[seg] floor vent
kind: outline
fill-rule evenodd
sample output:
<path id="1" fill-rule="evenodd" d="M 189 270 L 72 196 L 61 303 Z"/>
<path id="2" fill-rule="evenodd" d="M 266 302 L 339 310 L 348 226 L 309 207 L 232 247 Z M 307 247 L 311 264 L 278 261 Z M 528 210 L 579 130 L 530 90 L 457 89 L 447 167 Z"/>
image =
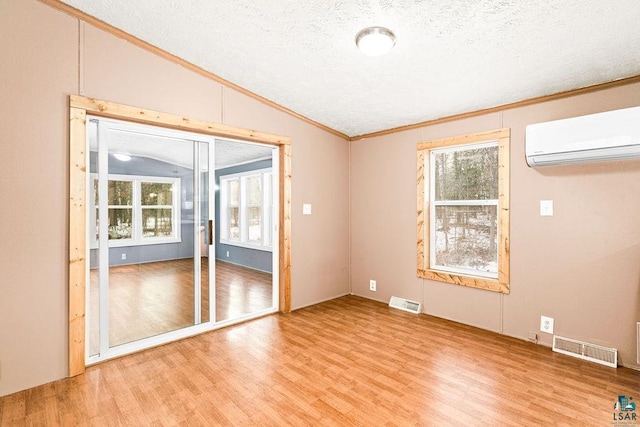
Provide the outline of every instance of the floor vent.
<path id="1" fill-rule="evenodd" d="M 617 349 L 609 348 L 588 343 L 571 339 L 558 336 L 554 336 L 553 345 L 553 351 L 586 360 L 598 363 L 610 367 L 617 368 Z"/>
<path id="2" fill-rule="evenodd" d="M 421 304 L 417 302 L 408 300 L 403 298 L 392 296 L 389 303 L 390 307 L 406 311 L 412 313 L 416 314 L 420 313 Z"/>

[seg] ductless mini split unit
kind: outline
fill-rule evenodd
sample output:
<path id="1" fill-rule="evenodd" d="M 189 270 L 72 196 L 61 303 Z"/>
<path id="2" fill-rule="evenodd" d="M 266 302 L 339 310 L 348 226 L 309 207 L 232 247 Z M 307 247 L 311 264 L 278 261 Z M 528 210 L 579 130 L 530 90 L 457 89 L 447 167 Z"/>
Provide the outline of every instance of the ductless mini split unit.
<path id="1" fill-rule="evenodd" d="M 640 158 L 640 106 L 626 109 L 617 110 L 560 120 L 528 125 L 526 129 L 526 160 L 529 166 L 533 167 L 559 165 Z"/>

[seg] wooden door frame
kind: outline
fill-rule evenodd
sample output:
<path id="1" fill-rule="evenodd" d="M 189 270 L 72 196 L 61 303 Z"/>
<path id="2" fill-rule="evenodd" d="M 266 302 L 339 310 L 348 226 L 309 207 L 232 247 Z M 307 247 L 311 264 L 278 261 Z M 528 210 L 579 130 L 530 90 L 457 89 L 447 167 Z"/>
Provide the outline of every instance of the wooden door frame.
<path id="1" fill-rule="evenodd" d="M 85 315 L 86 271 L 86 175 L 87 171 L 86 158 L 86 118 L 88 114 L 96 116 L 192 132 L 219 137 L 272 145 L 279 148 L 279 198 L 280 202 L 279 225 L 279 312 L 290 313 L 291 305 L 291 140 L 287 137 L 193 119 L 86 97 L 70 95 L 69 209 L 69 377 L 85 373 L 85 337 L 86 319 Z"/>

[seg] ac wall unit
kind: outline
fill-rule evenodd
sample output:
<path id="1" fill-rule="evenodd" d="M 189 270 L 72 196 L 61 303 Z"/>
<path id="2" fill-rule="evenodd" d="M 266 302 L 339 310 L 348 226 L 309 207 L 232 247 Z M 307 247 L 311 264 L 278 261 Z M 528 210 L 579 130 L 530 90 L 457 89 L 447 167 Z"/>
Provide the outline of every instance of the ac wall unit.
<path id="1" fill-rule="evenodd" d="M 617 110 L 560 120 L 528 125 L 526 129 L 526 159 L 529 166 L 534 167 L 627 159 L 640 158 L 640 106 L 626 109 Z"/>

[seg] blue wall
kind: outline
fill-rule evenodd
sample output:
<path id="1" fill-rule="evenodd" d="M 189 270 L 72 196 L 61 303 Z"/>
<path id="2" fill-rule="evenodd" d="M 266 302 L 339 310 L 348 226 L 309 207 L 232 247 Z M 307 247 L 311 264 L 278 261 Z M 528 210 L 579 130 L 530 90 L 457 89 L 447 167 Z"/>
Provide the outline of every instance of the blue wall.
<path id="1" fill-rule="evenodd" d="M 133 175 L 180 178 L 180 193 L 179 197 L 181 210 L 181 241 L 176 243 L 157 244 L 117 247 L 109 248 L 109 266 L 143 263 L 193 257 L 193 170 L 172 164 L 144 157 L 133 157 L 129 162 L 122 162 L 109 155 L 109 174 L 126 175 Z M 98 250 L 93 248 L 90 252 L 90 269 L 98 266 Z M 97 153 L 91 152 L 90 160 L 91 172 L 96 171 Z M 126 254 L 126 260 L 122 260 L 122 254 Z"/>
<path id="2" fill-rule="evenodd" d="M 143 263 L 193 257 L 193 173 L 191 169 L 144 157 L 134 157 L 128 162 L 121 162 L 109 155 L 109 174 L 172 177 L 180 177 L 181 235 L 181 242 L 174 243 L 116 247 L 109 248 L 109 266 Z M 216 210 L 215 219 L 215 236 L 216 258 L 220 260 L 267 272 L 272 272 L 272 252 L 253 249 L 220 243 L 220 193 L 218 189 L 215 193 Z M 216 188 L 220 188 L 220 176 L 273 167 L 271 159 L 238 166 L 216 170 L 215 175 Z M 90 267 L 95 268 L 98 264 L 98 250 L 93 248 L 90 252 Z M 96 171 L 97 153 L 91 152 L 91 172 Z M 201 188 L 205 191 L 209 176 L 204 173 Z M 204 218 L 207 214 L 208 206 L 205 201 L 202 205 L 202 214 Z M 126 260 L 122 260 L 122 254 L 126 254 Z M 205 230 L 205 240 L 209 234 Z"/>
<path id="3" fill-rule="evenodd" d="M 220 176 L 234 174 L 253 170 L 264 169 L 272 167 L 272 160 L 269 159 L 243 165 L 216 170 L 215 175 L 216 188 L 215 199 L 217 214 L 215 218 L 216 239 L 216 259 L 232 263 L 267 272 L 272 272 L 272 252 L 258 250 L 220 243 L 220 190 Z M 227 258 L 227 251 L 229 255 Z"/>

